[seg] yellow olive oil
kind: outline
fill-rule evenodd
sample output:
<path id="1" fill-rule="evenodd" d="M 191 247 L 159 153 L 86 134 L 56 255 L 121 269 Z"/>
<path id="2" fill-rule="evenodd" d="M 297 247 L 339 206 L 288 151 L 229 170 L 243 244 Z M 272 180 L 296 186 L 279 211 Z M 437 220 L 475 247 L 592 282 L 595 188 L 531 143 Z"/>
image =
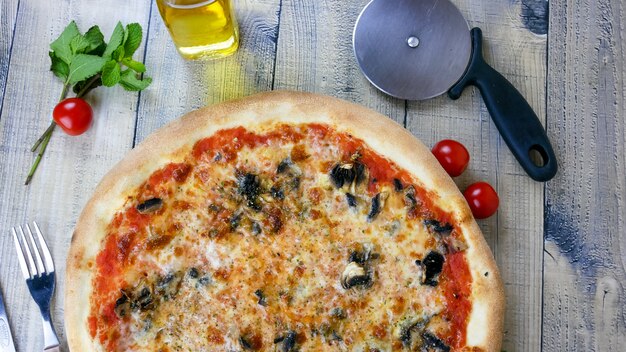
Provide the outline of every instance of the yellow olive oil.
<path id="1" fill-rule="evenodd" d="M 238 47 L 238 26 L 232 8 L 231 0 L 157 0 L 157 4 L 162 17 L 180 54 L 186 59 L 209 58 L 215 58 L 227 56 L 235 52 Z"/>

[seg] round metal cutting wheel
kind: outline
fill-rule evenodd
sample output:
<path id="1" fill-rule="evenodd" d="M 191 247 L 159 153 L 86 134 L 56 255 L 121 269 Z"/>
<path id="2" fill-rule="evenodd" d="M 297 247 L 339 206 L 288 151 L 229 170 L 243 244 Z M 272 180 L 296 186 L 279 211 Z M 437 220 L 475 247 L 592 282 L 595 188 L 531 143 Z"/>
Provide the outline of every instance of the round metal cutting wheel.
<path id="1" fill-rule="evenodd" d="M 372 0 L 364 9 L 357 20 L 353 36 L 354 50 L 359 66 L 369 81 L 383 92 L 398 98 L 412 100 L 428 99 L 444 93 L 461 78 L 469 63 L 471 52 L 470 32 L 466 21 L 456 6 L 447 0 Z"/>

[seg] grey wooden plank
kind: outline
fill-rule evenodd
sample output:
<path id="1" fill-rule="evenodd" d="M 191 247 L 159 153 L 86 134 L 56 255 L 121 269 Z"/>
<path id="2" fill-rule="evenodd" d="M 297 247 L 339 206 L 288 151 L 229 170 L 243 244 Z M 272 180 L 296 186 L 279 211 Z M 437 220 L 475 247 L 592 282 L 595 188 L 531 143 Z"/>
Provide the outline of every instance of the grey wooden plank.
<path id="1" fill-rule="evenodd" d="M 500 197 L 500 206 L 497 214 L 488 219 L 478 221 L 483 233 L 493 252 L 504 282 L 507 302 L 503 349 L 509 351 L 538 351 L 541 344 L 541 304 L 543 228 L 543 186 L 529 178 L 518 164 L 501 138 L 476 88 L 468 88 L 457 102 L 444 96 L 425 101 L 409 102 L 407 114 L 407 127 L 430 147 L 442 139 L 450 138 L 461 141 L 470 151 L 471 160 L 467 172 L 454 180 L 462 191 L 472 182 L 487 181 L 495 188 Z M 547 19 L 547 13 L 528 8 L 542 5 L 532 1 L 511 2 L 493 1 L 453 1 L 468 20 L 470 27 L 477 26 L 483 30 L 484 43 L 483 52 L 487 61 L 515 85 L 526 98 L 541 120 L 545 121 L 546 37 L 536 33 L 542 33 L 542 25 Z"/>
<path id="2" fill-rule="evenodd" d="M 550 16 L 548 68 L 548 132 L 555 144 L 561 167 L 559 174 L 546 188 L 546 217 L 545 233 L 543 350 L 550 351 L 623 351 L 626 344 L 626 231 L 626 176 L 626 131 L 624 118 L 626 114 L 626 87 L 624 82 L 626 67 L 626 14 L 623 1 L 618 0 L 580 1 L 556 0 L 550 2 Z"/>
<path id="3" fill-rule="evenodd" d="M 5 92 L 11 54 L 11 50 L 13 41 L 13 35 L 19 0 L 7 0 L 0 3 L 0 117 L 1 115 Z"/>
<path id="4" fill-rule="evenodd" d="M 350 1 L 283 0 L 282 7 L 275 76 L 273 88 L 308 91 L 326 94 L 358 103 L 378 111 L 403 124 L 405 108 L 405 102 L 385 95 L 370 84 L 362 74 L 354 57 L 352 46 L 352 34 L 355 22 L 362 8 L 367 4 L 367 0 Z"/>
<path id="5" fill-rule="evenodd" d="M 45 157 L 31 185 L 27 187 L 22 184 L 35 155 L 29 151 L 32 144 L 48 125 L 51 113 L 60 93 L 62 83 L 49 72 L 48 45 L 73 18 L 84 32 L 92 24 L 99 24 L 108 38 L 117 21 L 141 23 L 146 28 L 149 3 L 119 0 L 103 2 L 94 0 L 51 2 L 32 0 L 21 0 L 20 4 L 2 114 L 0 119 L 0 222 L 3 226 L 0 238 L 0 277 L 18 351 L 34 351 L 42 349 L 41 317 L 20 274 L 12 240 L 8 232 L 10 227 L 32 220 L 38 220 L 51 248 L 57 271 L 57 288 L 52 312 L 55 325 L 66 350 L 63 316 L 65 263 L 68 248 L 75 221 L 96 184 L 106 171 L 131 148 L 134 129 L 137 94 L 124 91 L 120 88 L 108 89 L 100 88 L 86 97 L 94 109 L 94 124 L 88 132 L 78 137 L 70 137 L 58 130 L 54 133 Z"/>
<path id="6" fill-rule="evenodd" d="M 223 59 L 188 61 L 179 56 L 156 7 L 152 9 L 149 43 L 146 55 L 146 65 L 158 79 L 154 81 L 152 89 L 142 93 L 138 113 L 136 142 L 140 142 L 149 134 L 166 123 L 194 109 L 217 102 L 236 98 L 271 89 L 278 31 L 279 0 L 246 0 L 234 2 L 241 35 L 240 47 L 234 55 Z"/>

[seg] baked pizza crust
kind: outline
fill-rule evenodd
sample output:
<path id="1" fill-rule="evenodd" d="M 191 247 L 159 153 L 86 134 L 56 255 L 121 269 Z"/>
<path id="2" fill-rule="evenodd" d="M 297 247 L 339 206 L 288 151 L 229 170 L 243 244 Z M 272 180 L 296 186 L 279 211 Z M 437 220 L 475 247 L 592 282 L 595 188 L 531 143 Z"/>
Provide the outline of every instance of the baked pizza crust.
<path id="1" fill-rule="evenodd" d="M 148 137 L 105 175 L 78 219 L 68 255 L 65 297 L 65 322 L 70 350 L 78 351 L 85 350 L 101 351 L 102 349 L 89 335 L 87 320 L 90 310 L 91 283 L 95 269 L 95 259 L 114 213 L 124 205 L 128 195 L 140 185 L 156 170 L 170 163 L 182 160 L 182 156 L 190 152 L 195 142 L 222 129 L 241 126 L 254 131 L 276 122 L 295 123 L 324 122 L 336 130 L 350 133 L 366 142 L 374 151 L 391 160 L 421 181 L 425 189 L 432 190 L 440 197 L 434 202 L 440 208 L 451 213 L 462 230 L 467 244 L 466 256 L 472 277 L 472 309 L 467 328 L 467 345 L 490 351 L 499 351 L 502 337 L 505 302 L 502 282 L 492 254 L 462 195 L 453 181 L 441 167 L 428 148 L 401 126 L 387 117 L 361 106 L 328 96 L 290 91 L 273 91 L 222 103 L 191 112 L 159 129 Z"/>

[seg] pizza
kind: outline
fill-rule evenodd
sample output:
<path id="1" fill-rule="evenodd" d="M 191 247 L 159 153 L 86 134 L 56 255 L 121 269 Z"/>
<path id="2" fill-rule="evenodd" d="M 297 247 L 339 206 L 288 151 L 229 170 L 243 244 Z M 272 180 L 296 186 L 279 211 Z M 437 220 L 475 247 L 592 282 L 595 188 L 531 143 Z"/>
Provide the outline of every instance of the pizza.
<path id="1" fill-rule="evenodd" d="M 498 351 L 502 337 L 504 302 L 502 283 L 492 255 L 462 195 L 425 146 L 392 120 L 355 104 L 320 95 L 291 92 L 268 92 L 194 111 L 155 132 L 131 152 L 104 177 L 77 222 L 68 258 L 65 298 L 66 330 L 71 351 Z"/>

